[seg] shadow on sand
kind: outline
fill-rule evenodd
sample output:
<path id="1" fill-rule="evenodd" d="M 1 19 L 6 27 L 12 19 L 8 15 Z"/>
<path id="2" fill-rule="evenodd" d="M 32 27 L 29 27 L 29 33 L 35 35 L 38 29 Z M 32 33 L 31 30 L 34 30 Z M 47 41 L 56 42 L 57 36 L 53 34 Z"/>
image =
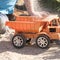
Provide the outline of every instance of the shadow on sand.
<path id="1" fill-rule="evenodd" d="M 60 46 L 56 45 L 53 45 L 52 43 L 52 47 L 51 45 L 49 49 L 41 49 L 36 46 L 37 45 L 29 46 L 25 46 L 24 48 L 18 49 L 17 49 L 14 47 L 13 46 L 11 42 L 12 41 L 0 41 L 0 53 L 2 53 L 8 51 L 14 53 L 14 52 L 19 54 L 30 55 L 37 55 L 42 54 L 43 55 L 43 59 L 45 60 L 52 59 L 60 59 Z M 44 55 L 45 55 L 45 56 L 44 57 Z M 38 56 L 38 58 L 39 58 L 39 57 Z"/>
<path id="2" fill-rule="evenodd" d="M 7 51 L 14 52 L 21 54 L 30 55 L 35 55 L 40 54 L 46 51 L 48 49 L 41 49 L 35 45 L 31 46 L 25 46 L 25 47 L 20 49 L 16 49 L 12 44 L 11 41 L 0 41 L 0 53 Z"/>

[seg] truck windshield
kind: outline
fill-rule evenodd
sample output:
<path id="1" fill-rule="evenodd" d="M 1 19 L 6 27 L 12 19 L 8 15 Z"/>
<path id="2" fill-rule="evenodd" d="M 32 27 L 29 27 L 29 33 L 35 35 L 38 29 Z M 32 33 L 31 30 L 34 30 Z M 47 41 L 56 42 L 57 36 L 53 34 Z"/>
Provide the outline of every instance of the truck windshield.
<path id="1" fill-rule="evenodd" d="M 56 20 L 52 20 L 52 26 L 57 26 L 57 21 Z"/>

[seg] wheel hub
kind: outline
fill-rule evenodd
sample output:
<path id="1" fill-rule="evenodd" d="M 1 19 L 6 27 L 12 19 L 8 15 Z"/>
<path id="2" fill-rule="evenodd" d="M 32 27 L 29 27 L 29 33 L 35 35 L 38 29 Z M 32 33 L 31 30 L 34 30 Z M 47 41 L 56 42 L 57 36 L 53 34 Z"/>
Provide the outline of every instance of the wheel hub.
<path id="1" fill-rule="evenodd" d="M 48 43 L 46 38 L 42 37 L 41 36 L 38 40 L 38 45 L 42 47 L 45 47 Z"/>
<path id="2" fill-rule="evenodd" d="M 17 46 L 21 46 L 23 44 L 23 40 L 20 36 L 16 36 L 14 39 L 14 44 Z"/>

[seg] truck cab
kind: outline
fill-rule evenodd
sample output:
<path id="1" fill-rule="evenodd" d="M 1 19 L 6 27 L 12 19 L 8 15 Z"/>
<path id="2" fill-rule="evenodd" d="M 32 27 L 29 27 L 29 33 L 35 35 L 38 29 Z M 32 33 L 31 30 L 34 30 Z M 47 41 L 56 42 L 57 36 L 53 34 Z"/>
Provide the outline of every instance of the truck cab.
<path id="1" fill-rule="evenodd" d="M 53 41 L 57 41 L 55 40 L 59 41 L 60 39 L 60 18 L 58 16 L 52 15 L 50 16 L 49 16 L 42 21 L 46 21 L 47 22 L 45 26 L 44 24 L 44 27 L 41 32 L 40 31 L 38 38 L 37 36 L 36 42 L 37 46 L 44 49 L 45 48 L 49 47 L 50 42 Z"/>
<path id="2" fill-rule="evenodd" d="M 48 28 L 48 32 L 50 35 L 50 39 L 52 39 L 56 40 L 56 39 L 60 40 L 60 20 L 58 16 L 54 16 L 54 18 L 52 15 L 53 18 L 50 17 L 52 16 L 49 16 L 50 20 L 49 19 L 49 24 L 46 26 L 48 26 L 47 30 Z"/>

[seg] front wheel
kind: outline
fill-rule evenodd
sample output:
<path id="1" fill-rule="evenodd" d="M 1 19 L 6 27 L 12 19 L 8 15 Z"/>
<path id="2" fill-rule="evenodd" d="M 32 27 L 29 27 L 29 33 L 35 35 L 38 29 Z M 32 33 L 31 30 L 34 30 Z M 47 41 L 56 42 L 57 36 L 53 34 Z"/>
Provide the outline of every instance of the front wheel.
<path id="1" fill-rule="evenodd" d="M 20 48 L 24 47 L 25 43 L 25 39 L 23 35 L 15 35 L 12 39 L 12 43 L 14 47 L 19 48 Z"/>
<path id="2" fill-rule="evenodd" d="M 36 40 L 36 43 L 38 47 L 44 49 L 49 47 L 50 41 L 49 37 L 45 35 L 41 34 L 43 35 L 38 36 Z"/>

